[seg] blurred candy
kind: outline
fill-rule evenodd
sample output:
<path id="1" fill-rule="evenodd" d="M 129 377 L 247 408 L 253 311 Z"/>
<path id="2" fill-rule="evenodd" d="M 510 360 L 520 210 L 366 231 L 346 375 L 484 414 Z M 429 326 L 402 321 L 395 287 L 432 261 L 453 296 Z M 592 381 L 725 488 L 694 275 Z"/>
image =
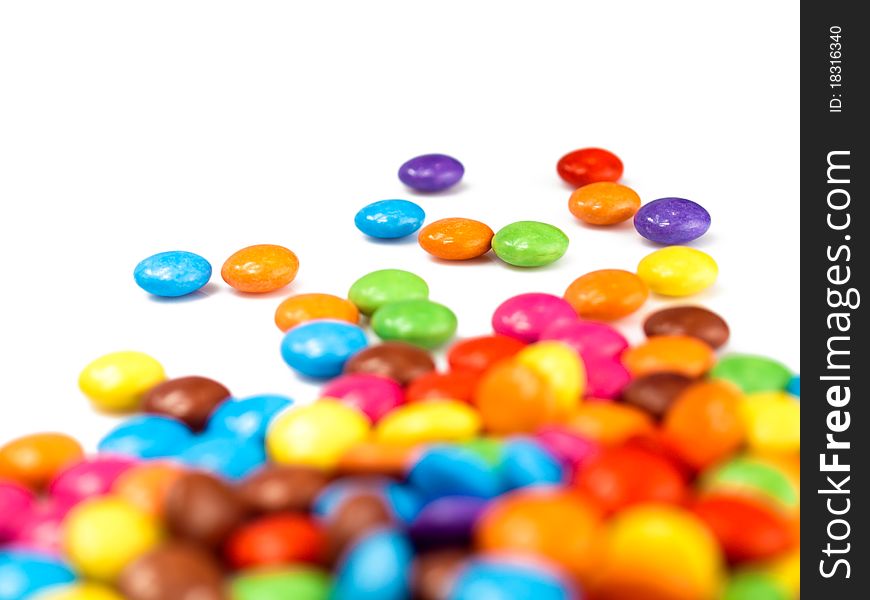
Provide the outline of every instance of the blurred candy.
<path id="1" fill-rule="evenodd" d="M 453 548 L 448 548 L 419 553 L 415 558 L 412 570 L 412 587 L 413 597 L 422 600 L 444 600 L 455 583 L 457 576 L 467 560 L 469 555 L 466 551 Z"/>
<path id="2" fill-rule="evenodd" d="M 701 376 L 709 370 L 715 364 L 715 355 L 710 346 L 694 337 L 679 335 L 669 335 L 650 338 L 641 344 L 628 349 L 622 356 L 623 363 L 633 376 L 638 377 L 662 372 L 677 373 L 693 378 Z"/>
<path id="3" fill-rule="evenodd" d="M 687 376 L 676 373 L 660 372 L 636 378 L 630 381 L 621 394 L 623 402 L 643 410 L 655 418 L 663 417 L 681 392 L 691 385 L 693 380 Z"/>
<path id="4" fill-rule="evenodd" d="M 195 545 L 176 541 L 163 544 L 142 555 L 126 567 L 120 577 L 118 585 L 126 600 L 167 600 L 172 599 L 225 600 L 222 569 L 212 555 Z"/>
<path id="5" fill-rule="evenodd" d="M 586 402 L 577 408 L 564 424 L 569 430 L 603 445 L 618 445 L 630 439 L 650 434 L 654 430 L 653 422 L 647 414 L 638 409 L 626 405 L 614 403 L 598 403 Z"/>
<path id="6" fill-rule="evenodd" d="M 586 374 L 584 366 L 577 354 L 570 346 L 558 341 L 544 341 L 531 344 L 519 352 L 514 360 L 518 363 L 528 368 L 541 378 L 553 395 L 556 403 L 555 411 L 558 416 L 564 416 L 572 412 L 574 408 L 578 405 L 586 387 Z"/>
<path id="7" fill-rule="evenodd" d="M 21 600 L 53 586 L 67 584 L 74 581 L 76 577 L 72 570 L 59 560 L 49 555 L 23 550 L 0 550 L 0 600 Z"/>
<path id="8" fill-rule="evenodd" d="M 211 414 L 207 428 L 207 433 L 215 436 L 234 436 L 245 439 L 250 438 L 261 440 L 265 437 L 267 429 L 273 418 L 291 405 L 293 400 L 284 396 L 276 395 L 260 395 L 237 399 L 230 399 L 220 404 Z"/>
<path id="9" fill-rule="evenodd" d="M 511 265 L 519 267 L 539 267 L 548 265 L 556 261 L 566 253 L 569 243 L 569 238 L 562 230 L 550 224 L 534 221 L 518 221 L 505 226 L 498 231 L 492 239 L 492 248 L 495 254 L 503 261 Z"/>
<path id="10" fill-rule="evenodd" d="M 0 446 L 0 477 L 13 481 L 34 490 L 40 490 L 63 468 L 80 460 L 85 454 L 80 444 L 68 435 L 60 433 L 36 433 L 15 438 Z"/>
<path id="11" fill-rule="evenodd" d="M 585 361 L 587 380 L 585 394 L 588 399 L 608 400 L 617 399 L 632 379 L 631 374 L 619 360 L 604 358 L 592 358 Z"/>
<path id="12" fill-rule="evenodd" d="M 428 548 L 451 546 L 466 546 L 471 539 L 474 526 L 487 505 L 487 500 L 479 497 L 469 496 L 451 495 L 438 498 L 425 505 L 410 526 L 408 530 L 409 535 L 417 547 Z"/>
<path id="13" fill-rule="evenodd" d="M 528 599 L 543 600 L 576 600 L 581 597 L 571 584 L 570 579 L 561 575 L 548 566 L 527 560 L 518 560 L 503 556 L 475 559 L 459 570 L 447 596 L 447 600 L 520 600 Z"/>
<path id="14" fill-rule="evenodd" d="M 591 440 L 561 425 L 548 425 L 536 431 L 535 438 L 550 454 L 560 461 L 563 466 L 572 472 L 587 461 L 599 451 L 599 445 Z"/>
<path id="15" fill-rule="evenodd" d="M 229 534 L 239 526 L 247 515 L 247 508 L 234 490 L 216 477 L 204 473 L 190 472 L 182 475 L 170 488 L 167 498 L 165 510 L 165 517 L 168 528 L 176 537 L 209 547 L 217 547 L 222 544 Z"/>
<path id="16" fill-rule="evenodd" d="M 790 595 L 776 580 L 765 574 L 757 571 L 742 571 L 737 573 L 729 580 L 721 597 L 722 600 L 790 600 Z"/>
<path id="17" fill-rule="evenodd" d="M 474 404 L 478 409 L 483 426 L 488 432 L 496 434 L 527 433 L 533 432 L 540 426 L 553 420 L 560 410 L 555 394 L 546 381 L 534 370 L 514 360 L 509 360 L 497 364 L 487 371 L 479 383 L 474 396 Z"/>
<path id="18" fill-rule="evenodd" d="M 715 261 L 707 254 L 699 250 L 683 246 L 669 246 L 650 253 L 639 262 L 636 273 L 649 287 L 652 292 L 667 296 L 686 296 L 696 294 L 712 286 L 718 275 L 718 267 Z"/>
<path id="19" fill-rule="evenodd" d="M 224 263 L 221 270 L 221 276 L 227 284 L 239 291 L 247 293 L 266 293 L 282 288 L 294 280 L 299 268 L 299 260 L 293 252 L 283 246 L 268 244 L 260 244 L 244 248 L 231 255 Z"/>
<path id="20" fill-rule="evenodd" d="M 397 199 L 388 199 L 374 202 L 365 206 L 357 212 L 354 221 L 357 228 L 364 234 L 374 238 L 385 239 L 395 239 L 405 237 L 417 231 L 422 225 L 425 218 L 425 212 L 420 206 L 413 202 Z"/>
<path id="21" fill-rule="evenodd" d="M 304 600 L 328 600 L 330 596 L 331 581 L 328 575 L 319 569 L 297 566 L 285 568 L 264 570 L 255 570 L 242 573 L 233 580 L 231 586 L 231 596 L 233 600 L 276 600 L 282 598 Z"/>
<path id="22" fill-rule="evenodd" d="M 466 440 L 475 436 L 481 428 L 480 416 L 464 402 L 452 400 L 433 400 L 425 402 L 410 404 L 399 407 L 388 414 L 378 423 L 374 431 L 375 439 L 384 443 L 412 445 L 436 442 L 453 442 Z"/>
<path id="23" fill-rule="evenodd" d="M 212 273 L 212 268 L 209 262 L 200 256 L 191 252 L 181 251 L 170 251 L 159 253 L 146 258 L 137 264 L 134 270 L 134 278 L 138 286 L 148 292 L 157 296 L 170 297 L 184 296 L 200 289 L 208 283 Z"/>
<path id="24" fill-rule="evenodd" d="M 211 435 L 204 435 L 196 438 L 194 442 L 177 455 L 177 460 L 185 465 L 210 472 L 232 480 L 241 479 L 264 463 L 266 458 L 261 440 L 240 440 L 234 437 Z"/>
<path id="25" fill-rule="evenodd" d="M 709 374 L 713 378 L 724 379 L 735 384 L 748 394 L 757 392 L 780 391 L 785 389 L 791 378 L 791 373 L 787 367 L 781 363 L 767 357 L 743 354 L 729 354 L 722 357 Z"/>
<path id="26" fill-rule="evenodd" d="M 794 375 L 789 381 L 786 389 L 789 393 L 798 398 L 800 398 L 800 375 Z"/>
<path id="27" fill-rule="evenodd" d="M 31 490 L 14 482 L 0 480 L 0 545 L 16 536 L 21 527 L 21 521 L 23 516 L 30 512 L 35 502 L 35 496 Z"/>
<path id="28" fill-rule="evenodd" d="M 394 517 L 381 494 L 372 491 L 358 493 L 341 502 L 325 522 L 325 530 L 326 542 L 325 557 L 328 562 L 334 562 L 348 548 L 374 530 L 391 526 L 394 522 Z"/>
<path id="29" fill-rule="evenodd" d="M 664 335 L 686 335 L 698 338 L 715 348 L 723 346 L 728 340 L 730 333 L 727 323 L 717 314 L 705 308 L 697 306 L 677 306 L 656 311 L 647 317 L 643 326 L 645 334 L 649 337 Z"/>
<path id="30" fill-rule="evenodd" d="M 150 462 L 145 464 L 134 466 L 122 473 L 114 482 L 111 490 L 113 494 L 124 499 L 141 510 L 155 517 L 163 517 L 167 497 L 172 486 L 183 473 L 181 468 L 171 463 Z"/>
<path id="31" fill-rule="evenodd" d="M 245 478 L 238 487 L 238 495 L 252 511 L 265 513 L 282 512 L 305 512 L 310 509 L 315 499 L 329 482 L 329 477 L 320 470 L 308 467 L 269 464 Z"/>
<path id="32" fill-rule="evenodd" d="M 136 463 L 130 458 L 119 456 L 101 456 L 87 459 L 71 464 L 57 474 L 48 487 L 48 491 L 53 497 L 71 502 L 75 502 L 108 493 L 119 476 Z"/>
<path id="33" fill-rule="evenodd" d="M 127 412 L 139 409 L 144 395 L 150 389 L 165 379 L 165 373 L 161 364 L 147 354 L 133 351 L 122 351 L 108 354 L 94 360 L 83 369 L 79 377 L 78 383 L 81 390 L 98 410 L 110 412 Z"/>
<path id="34" fill-rule="evenodd" d="M 37 596 L 38 600 L 129 600 L 129 597 L 125 598 L 118 593 L 111 587 L 96 583 L 74 583 L 76 584 L 66 585 L 59 587 L 50 587 L 48 591 Z"/>
<path id="35" fill-rule="evenodd" d="M 429 295 L 429 288 L 424 280 L 411 272 L 397 269 L 384 269 L 371 272 L 358 279 L 349 289 L 348 298 L 364 315 L 371 315 L 379 308 L 388 303 L 405 300 L 428 299 Z"/>
<path id="36" fill-rule="evenodd" d="M 411 344 L 395 341 L 373 345 L 359 352 L 351 358 L 345 366 L 345 374 L 368 374 L 381 376 L 396 381 L 401 385 L 406 385 L 421 375 L 435 370 L 435 363 L 427 351 Z"/>
<path id="37" fill-rule="evenodd" d="M 737 562 L 759 560 L 775 557 L 792 547 L 795 542 L 791 530 L 791 526 L 785 515 L 771 507 L 744 497 L 713 494 L 699 500 L 691 510 L 706 524 L 718 541 L 723 551 L 731 561 Z"/>
<path id="38" fill-rule="evenodd" d="M 400 444 L 386 443 L 373 440 L 367 440 L 353 445 L 343 454 L 336 468 L 340 474 L 379 474 L 400 477 L 404 474 L 407 466 L 417 451 L 415 448 Z"/>
<path id="39" fill-rule="evenodd" d="M 459 161 L 450 156 L 442 154 L 425 154 L 413 158 L 404 163 L 399 169 L 398 176 L 401 182 L 413 189 L 420 192 L 439 192 L 456 185 L 462 178 L 464 174 L 464 167 Z"/>
<path id="40" fill-rule="evenodd" d="M 341 321 L 325 320 L 317 320 L 307 322 L 288 331 L 281 344 L 281 353 L 284 360 L 289 366 L 303 375 L 318 378 L 333 377 L 341 373 L 347 361 L 355 354 L 367 346 L 368 342 L 365 333 L 359 326 Z"/>
<path id="41" fill-rule="evenodd" d="M 515 338 L 504 335 L 492 335 L 470 338 L 456 342 L 447 350 L 447 360 L 452 370 L 482 374 L 499 361 L 512 357 L 526 345 Z"/>
<path id="42" fill-rule="evenodd" d="M 404 393 L 401 386 L 393 380 L 385 377 L 363 373 L 347 374 L 338 377 L 325 386 L 320 394 L 324 397 L 336 399 L 363 412 L 374 423 L 390 411 L 404 402 Z"/>
<path id="43" fill-rule="evenodd" d="M 193 438 L 191 431 L 185 424 L 175 419 L 157 415 L 139 415 L 126 420 L 110 431 L 98 444 L 99 451 L 104 454 L 114 454 L 143 459 L 150 459 L 170 456 L 186 448 L 191 442 Z"/>
<path id="44" fill-rule="evenodd" d="M 541 442 L 528 438 L 515 438 L 505 443 L 502 451 L 499 471 L 507 489 L 513 489 L 537 486 L 557 485 L 563 483 L 566 477 L 566 470 L 556 457 Z"/>
<path id="45" fill-rule="evenodd" d="M 10 546 L 25 548 L 38 552 L 49 553 L 53 555 L 62 555 L 63 522 L 74 504 L 67 500 L 48 498 L 35 503 L 27 513 L 20 513 L 16 514 L 18 528 L 14 539 L 10 540 Z"/>
<path id="46" fill-rule="evenodd" d="M 420 246 L 431 255 L 444 260 L 467 260 L 479 257 L 487 253 L 491 248 L 491 241 L 494 234 L 491 228 L 481 222 L 465 218 L 449 218 L 436 221 L 424 227 L 420 232 L 418 239 Z"/>
<path id="47" fill-rule="evenodd" d="M 167 380 L 151 388 L 143 397 L 143 411 L 151 413 L 172 417 L 184 423 L 194 431 L 199 431 L 203 429 L 210 415 L 216 407 L 231 396 L 229 390 L 218 382 L 208 378 L 199 376 L 190 376 Z"/>
<path id="48" fill-rule="evenodd" d="M 479 379 L 478 374 L 471 372 L 457 371 L 444 373 L 432 371 L 414 379 L 410 384 L 406 393 L 407 400 L 411 402 L 432 399 L 442 399 L 446 398 L 470 402 Z"/>
<path id="49" fill-rule="evenodd" d="M 326 542 L 324 533 L 319 525 L 307 516 L 289 513 L 278 513 L 262 517 L 242 525 L 233 532 L 224 544 L 224 556 L 231 567 L 238 569 L 305 562 L 316 563 L 323 557 Z"/>
<path id="50" fill-rule="evenodd" d="M 410 569 L 413 556 L 413 550 L 407 538 L 396 530 L 384 529 L 375 532 L 360 540 L 346 552 L 338 566 L 334 587 L 331 594 L 331 600 L 403 600 L 410 595 Z"/>
<path id="51" fill-rule="evenodd" d="M 783 453 L 800 451 L 800 404 L 790 395 L 785 392 L 760 392 L 747 395 L 743 400 L 740 409 L 746 428 L 746 437 L 749 448 L 759 452 Z"/>
<path id="52" fill-rule="evenodd" d="M 616 269 L 604 269 L 588 273 L 574 280 L 566 290 L 564 296 L 581 318 L 599 321 L 613 321 L 629 315 L 639 309 L 647 300 L 649 293 L 647 286 L 637 275 L 628 271 Z"/>
<path id="53" fill-rule="evenodd" d="M 789 511 L 799 506 L 799 490 L 785 473 L 765 461 L 747 457 L 736 457 L 705 472 L 701 481 L 703 490 L 709 493 L 725 493 L 759 499 Z"/>
<path id="54" fill-rule="evenodd" d="M 587 321 L 575 319 L 565 319 L 553 322 L 543 330 L 540 336 L 540 341 L 549 340 L 560 341 L 573 348 L 586 362 L 603 359 L 617 359 L 628 346 L 628 342 L 620 332 L 610 325 L 593 321 Z"/>
<path id="55" fill-rule="evenodd" d="M 550 294 L 538 293 L 527 293 L 515 296 L 505 301 L 496 308 L 492 318 L 492 326 L 496 333 L 516 338 L 524 342 L 533 342 L 538 340 L 545 329 L 561 320 L 576 321 L 576 314 L 570 304 L 563 299 Z"/>
<path id="56" fill-rule="evenodd" d="M 401 341 L 427 348 L 437 348 L 454 336 L 458 323 L 455 313 L 444 305 L 425 299 L 416 299 L 392 302 L 379 307 L 372 316 L 370 323 L 373 330 L 381 339 L 389 341 Z"/>
<path id="57" fill-rule="evenodd" d="M 493 498 L 503 491 L 503 483 L 496 470 L 473 452 L 463 448 L 448 446 L 434 446 L 424 451 L 416 462 L 412 464 L 407 476 L 408 482 L 426 496 L 432 498 L 447 496 L 464 496 L 486 498 Z"/>
<path id="58" fill-rule="evenodd" d="M 353 324 L 357 324 L 359 320 L 359 312 L 356 306 L 348 300 L 329 294 L 319 293 L 296 294 L 284 300 L 277 308 L 275 314 L 275 324 L 284 332 L 296 326 L 309 321 L 325 319 L 344 321 Z"/>

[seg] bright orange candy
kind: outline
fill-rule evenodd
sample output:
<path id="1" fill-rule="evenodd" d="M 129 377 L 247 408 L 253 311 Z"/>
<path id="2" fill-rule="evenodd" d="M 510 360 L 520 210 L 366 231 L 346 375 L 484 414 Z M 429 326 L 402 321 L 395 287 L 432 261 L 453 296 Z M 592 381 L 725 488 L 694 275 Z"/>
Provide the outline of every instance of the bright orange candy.
<path id="1" fill-rule="evenodd" d="M 643 411 L 632 406 L 610 402 L 590 402 L 586 401 L 577 408 L 564 423 L 567 428 L 576 433 L 605 445 L 619 445 L 633 438 L 649 436 L 654 433 L 654 424 L 650 416 Z"/>
<path id="2" fill-rule="evenodd" d="M 477 523 L 475 539 L 477 547 L 484 552 L 505 552 L 549 559 L 580 580 L 587 579 L 596 567 L 600 550 L 600 514 L 593 504 L 579 494 L 560 490 L 540 488 L 515 492 L 494 500 Z"/>
<path id="3" fill-rule="evenodd" d="M 540 426 L 553 420 L 557 412 L 557 405 L 555 396 L 542 378 L 529 368 L 513 360 L 506 360 L 495 365 L 483 376 L 476 389 L 473 402 L 478 408 L 484 428 L 491 433 L 497 434 L 528 433 L 534 432 Z"/>
<path id="4" fill-rule="evenodd" d="M 411 402 L 432 399 L 442 399 L 446 398 L 471 402 L 475 390 L 480 378 L 478 374 L 467 371 L 452 371 L 448 372 L 430 371 L 413 380 L 406 389 L 406 401 Z"/>
<path id="5" fill-rule="evenodd" d="M 702 381 L 693 384 L 680 393 L 665 415 L 663 426 L 665 439 L 674 452 L 689 465 L 697 469 L 702 469 L 736 452 L 743 444 L 745 432 L 740 410 L 741 396 L 739 389 L 728 382 L 720 381 Z"/>
<path id="6" fill-rule="evenodd" d="M 152 462 L 130 468 L 115 480 L 112 489 L 113 493 L 123 498 L 141 510 L 155 517 L 162 517 L 166 498 L 171 486 L 184 472 L 181 468 L 169 463 Z"/>
<path id="7" fill-rule="evenodd" d="M 418 240 L 421 247 L 428 253 L 438 258 L 446 260 L 468 260 L 484 255 L 490 250 L 494 231 L 484 223 L 475 220 L 464 218 L 448 218 L 436 221 L 424 227 L 419 233 Z"/>
<path id="8" fill-rule="evenodd" d="M 326 540 L 322 527 L 312 519 L 305 515 L 290 513 L 279 513 L 262 517 L 238 527 L 225 543 L 224 552 L 227 562 L 236 569 L 297 563 L 301 562 L 316 563 L 321 561 L 325 551 Z"/>
<path id="9" fill-rule="evenodd" d="M 64 467 L 83 458 L 84 452 L 80 444 L 70 436 L 59 433 L 38 433 L 23 436 L 8 442 L 0 448 L 0 477 L 11 480 L 36 491 L 42 488 Z"/>
<path id="10" fill-rule="evenodd" d="M 646 284 L 635 274 L 628 271 L 616 269 L 604 269 L 585 274 L 571 283 L 564 294 L 565 300 L 569 302 L 581 318 L 600 321 L 610 321 L 624 317 L 638 310 L 648 298 L 649 292 Z"/>
<path id="11" fill-rule="evenodd" d="M 304 322 L 316 319 L 331 319 L 349 322 L 355 324 L 359 322 L 359 312 L 356 306 L 348 300 L 334 295 L 321 293 L 308 293 L 293 296 L 284 300 L 278 307 L 275 314 L 275 323 L 282 331 L 286 331 Z"/>
<path id="12" fill-rule="evenodd" d="M 341 458 L 336 468 L 337 472 L 344 474 L 359 475 L 390 475 L 402 478 L 419 449 L 405 445 L 390 444 L 376 441 L 365 441 L 356 444 L 349 448 Z"/>
<path id="13" fill-rule="evenodd" d="M 227 259 L 221 270 L 221 276 L 228 285 L 240 291 L 250 293 L 264 293 L 279 289 L 289 284 L 296 276 L 299 266 L 298 258 L 293 252 L 282 246 L 267 244 L 248 246 L 236 252 Z"/>
<path id="14" fill-rule="evenodd" d="M 613 182 L 604 181 L 590 184 L 580 187 L 571 194 L 568 205 L 570 211 L 574 216 L 588 224 L 597 225 L 611 225 L 623 222 L 633 217 L 640 207 L 641 200 L 638 194 L 629 187 Z"/>
<path id="15" fill-rule="evenodd" d="M 701 340 L 690 336 L 681 335 L 654 336 L 639 345 L 628 349 L 622 355 L 623 364 L 634 377 L 640 377 L 656 373 L 666 372 L 677 373 L 693 378 L 699 377 L 707 372 L 714 365 L 716 357 L 712 348 Z"/>

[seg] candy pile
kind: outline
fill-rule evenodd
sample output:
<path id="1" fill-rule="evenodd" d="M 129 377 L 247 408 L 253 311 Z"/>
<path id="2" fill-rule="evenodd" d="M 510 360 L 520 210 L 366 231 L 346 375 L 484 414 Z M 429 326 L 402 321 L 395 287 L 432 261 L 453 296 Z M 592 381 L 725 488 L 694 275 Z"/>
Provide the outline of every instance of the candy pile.
<path id="1" fill-rule="evenodd" d="M 800 378 L 774 359 L 720 352 L 731 334 L 724 318 L 700 306 L 676 305 L 651 313 L 644 321 L 645 340 L 633 347 L 612 323 L 642 308 L 650 294 L 689 296 L 713 284 L 718 270 L 710 257 L 694 248 L 670 245 L 643 258 L 635 273 L 615 268 L 587 273 L 569 284 L 562 297 L 536 292 L 510 297 L 493 311 L 490 334 L 449 343 L 443 369 L 431 351 L 451 342 L 458 323 L 452 310 L 429 299 L 429 285 L 417 274 L 390 268 L 359 277 L 345 297 L 319 293 L 299 294 L 282 301 L 275 314 L 283 359 L 296 373 L 323 381 L 319 399 L 309 404 L 272 394 L 237 398 L 220 382 L 201 376 L 168 378 L 161 363 L 142 352 L 115 352 L 92 361 L 81 373 L 78 386 L 98 410 L 127 414 L 90 456 L 67 434 L 47 433 L 24 436 L 0 447 L 0 600 L 403 600 L 793 600 L 799 597 Z M 638 233 L 658 243 L 686 243 L 704 234 L 711 221 L 705 209 L 685 199 L 665 198 L 641 206 L 636 193 L 618 183 L 623 163 L 606 150 L 586 149 L 566 155 L 557 166 L 563 179 L 581 187 L 571 195 L 570 212 L 591 225 L 609 225 L 634 217 Z M 491 248 L 510 264 L 533 267 L 559 258 L 567 246 L 548 224 L 518 222 L 495 233 L 481 222 L 456 218 L 430 224 L 420 231 L 419 242 L 429 253 L 448 260 L 478 257 Z M 250 294 L 278 289 L 294 279 L 299 261 L 286 247 L 263 245 L 242 249 L 223 264 L 222 277 L 232 287 Z M 195 253 L 173 252 L 147 258 L 136 269 L 136 281 L 150 293 L 176 297 L 203 287 L 212 267 Z M 437 192 L 459 183 L 465 170 L 457 160 L 429 154 L 402 165 L 400 179 L 415 190 Z M 423 225 L 423 212 L 391 199 L 360 211 L 356 222 L 362 231 L 408 235 Z"/>

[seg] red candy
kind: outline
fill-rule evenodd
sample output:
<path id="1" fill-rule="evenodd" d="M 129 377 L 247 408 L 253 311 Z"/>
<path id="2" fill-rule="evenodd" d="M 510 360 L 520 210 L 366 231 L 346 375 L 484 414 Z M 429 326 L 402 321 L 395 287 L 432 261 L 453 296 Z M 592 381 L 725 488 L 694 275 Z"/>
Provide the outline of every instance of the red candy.
<path id="1" fill-rule="evenodd" d="M 694 512 L 701 520 L 705 522 L 719 542 L 729 559 L 736 562 L 762 560 L 773 557 L 791 548 L 795 543 L 791 525 L 787 518 L 770 507 L 743 497 L 719 495 L 712 495 L 704 498 L 695 505 Z"/>
<path id="2" fill-rule="evenodd" d="M 325 536 L 320 527 L 311 519 L 302 515 L 287 513 L 262 517 L 238 528 L 225 543 L 225 555 L 228 562 L 235 568 L 242 568 L 271 565 L 290 564 L 298 562 L 318 562 L 322 559 L 325 549 Z"/>
<path id="3" fill-rule="evenodd" d="M 447 360 L 452 370 L 457 371 L 469 371 L 481 374 L 497 363 L 516 354 L 525 347 L 524 343 L 514 338 L 501 335 L 492 335 L 472 338 L 458 342 L 447 351 Z"/>
<path id="4" fill-rule="evenodd" d="M 557 172 L 562 179 L 575 187 L 579 187 L 597 182 L 606 181 L 615 182 L 621 178 L 623 171 L 622 161 L 614 154 L 606 150 L 598 148 L 585 148 L 568 153 L 560 159 L 557 165 Z"/>
<path id="5" fill-rule="evenodd" d="M 459 371 L 443 373 L 433 371 L 417 378 L 407 387 L 406 396 L 407 400 L 411 402 L 432 399 L 452 399 L 470 402 L 474 393 L 479 377 L 476 373 Z"/>

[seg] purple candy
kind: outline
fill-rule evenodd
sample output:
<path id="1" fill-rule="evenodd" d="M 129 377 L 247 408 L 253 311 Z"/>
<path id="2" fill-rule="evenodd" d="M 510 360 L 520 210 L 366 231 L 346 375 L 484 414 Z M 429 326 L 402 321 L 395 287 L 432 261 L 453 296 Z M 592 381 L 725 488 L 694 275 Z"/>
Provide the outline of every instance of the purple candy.
<path id="1" fill-rule="evenodd" d="M 464 167 L 457 159 L 441 154 L 428 154 L 412 158 L 401 166 L 398 173 L 399 179 L 407 186 L 417 191 L 428 192 L 435 192 L 447 189 L 458 183 L 464 175 Z"/>
<path id="2" fill-rule="evenodd" d="M 409 530 L 409 534 L 416 544 L 423 547 L 430 547 L 450 545 L 463 545 L 470 540 L 475 523 L 487 505 L 487 499 L 465 496 L 445 496 L 431 502 L 425 506 L 411 524 Z"/>
<path id="3" fill-rule="evenodd" d="M 634 218 L 634 225 L 639 234 L 650 241 L 667 245 L 683 244 L 699 238 L 709 229 L 711 222 L 710 214 L 700 205 L 690 200 L 676 197 L 668 197 L 655 200 L 644 205 L 639 209 Z"/>

